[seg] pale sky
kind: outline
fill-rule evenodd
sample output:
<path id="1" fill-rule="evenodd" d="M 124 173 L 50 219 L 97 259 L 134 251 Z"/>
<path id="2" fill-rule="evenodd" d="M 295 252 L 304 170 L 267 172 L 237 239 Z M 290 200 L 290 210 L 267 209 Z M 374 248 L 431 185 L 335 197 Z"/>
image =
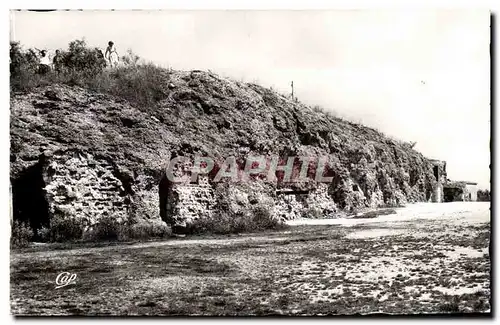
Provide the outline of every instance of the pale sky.
<path id="1" fill-rule="evenodd" d="M 208 69 L 225 76 L 274 88 L 283 93 L 289 93 L 292 79 L 298 99 L 309 105 L 317 104 L 342 116 L 375 128 L 391 136 L 407 141 L 416 141 L 416 149 L 428 157 L 447 161 L 448 176 L 453 180 L 477 181 L 482 188 L 489 188 L 490 134 L 490 66 L 489 62 L 490 22 L 489 12 L 485 10 L 440 11 L 352 10 L 348 11 L 86 11 L 37 13 L 33 12 L 13 12 L 11 17 L 11 38 L 21 42 L 24 46 L 50 49 L 65 48 L 70 41 L 84 37 L 89 45 L 104 48 L 109 40 L 113 40 L 120 55 L 130 48 L 141 57 L 166 67 L 183 70 Z"/>

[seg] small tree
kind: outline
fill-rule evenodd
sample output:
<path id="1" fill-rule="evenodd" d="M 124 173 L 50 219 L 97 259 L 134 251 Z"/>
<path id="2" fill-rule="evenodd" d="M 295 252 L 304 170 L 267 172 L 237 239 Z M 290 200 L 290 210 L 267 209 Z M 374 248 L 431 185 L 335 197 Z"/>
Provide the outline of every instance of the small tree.
<path id="1" fill-rule="evenodd" d="M 121 59 L 124 64 L 128 66 L 133 66 L 137 65 L 139 60 L 141 58 L 130 49 L 128 49 L 126 55 L 122 56 Z"/>
<path id="2" fill-rule="evenodd" d="M 32 49 L 26 50 L 28 51 L 23 51 L 21 46 L 19 42 L 10 42 L 10 75 L 11 87 L 16 90 L 23 89 L 26 85 L 30 84 L 34 74 L 36 74 L 38 68 L 39 62 L 36 52 Z"/>
<path id="3" fill-rule="evenodd" d="M 491 194 L 489 190 L 485 189 L 486 190 L 478 190 L 477 195 L 477 201 L 487 201 L 487 202 L 491 200 Z"/>
<path id="4" fill-rule="evenodd" d="M 94 75 L 99 73 L 106 67 L 106 62 L 100 49 L 87 47 L 85 40 L 76 40 L 69 43 L 68 51 L 61 54 L 63 57 L 63 65 L 67 70 L 88 75 Z"/>
<path id="5" fill-rule="evenodd" d="M 11 76 L 16 76 L 20 74 L 20 70 L 22 65 L 24 62 L 24 56 L 19 42 L 10 42 L 10 70 Z"/>

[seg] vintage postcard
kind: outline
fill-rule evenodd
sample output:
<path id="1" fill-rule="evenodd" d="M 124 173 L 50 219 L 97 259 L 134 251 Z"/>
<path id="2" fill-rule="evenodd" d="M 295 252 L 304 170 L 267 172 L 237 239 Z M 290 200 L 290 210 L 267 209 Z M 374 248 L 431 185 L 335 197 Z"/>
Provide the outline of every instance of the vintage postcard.
<path id="1" fill-rule="evenodd" d="M 490 58 L 491 13 L 486 10 L 363 10 L 10 10 L 10 309 L 13 316 L 206 316 L 485 315 L 491 317 L 490 204 Z"/>

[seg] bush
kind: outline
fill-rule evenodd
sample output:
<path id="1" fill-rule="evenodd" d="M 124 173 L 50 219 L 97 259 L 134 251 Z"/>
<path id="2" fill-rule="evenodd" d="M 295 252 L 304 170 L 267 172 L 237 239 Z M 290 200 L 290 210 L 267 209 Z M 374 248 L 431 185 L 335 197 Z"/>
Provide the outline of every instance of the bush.
<path id="1" fill-rule="evenodd" d="M 132 225 L 129 230 L 128 235 L 129 239 L 142 239 L 159 238 L 163 238 L 171 236 L 172 232 L 170 228 L 166 223 L 160 220 L 152 220 L 148 221 L 142 221 Z"/>
<path id="2" fill-rule="evenodd" d="M 10 75 L 11 87 L 15 90 L 23 90 L 37 85 L 31 80 L 34 79 L 37 74 L 39 63 L 36 53 L 33 49 L 23 51 L 19 42 L 10 42 Z"/>
<path id="3" fill-rule="evenodd" d="M 51 235 L 51 229 L 47 227 L 43 227 L 37 230 L 37 234 L 40 239 L 42 242 L 46 242 L 50 241 Z"/>
<path id="4" fill-rule="evenodd" d="M 322 210 L 316 207 L 309 207 L 304 214 L 305 219 L 306 218 L 315 219 L 320 219 L 324 218 L 324 215 Z"/>
<path id="5" fill-rule="evenodd" d="M 13 223 L 11 231 L 11 246 L 14 247 L 25 247 L 29 245 L 29 243 L 32 239 L 34 234 L 30 226 L 17 220 Z"/>
<path id="6" fill-rule="evenodd" d="M 256 206 L 258 207 L 253 208 L 253 218 L 252 223 L 256 230 L 277 229 L 281 229 L 285 227 L 284 223 L 280 220 L 272 216 L 270 212 L 267 208 L 260 206 Z"/>
<path id="7" fill-rule="evenodd" d="M 96 241 L 103 240 L 109 241 L 126 239 L 126 225 L 118 223 L 115 218 L 107 216 L 100 218 L 98 222 L 92 226 L 89 230 L 85 232 L 84 236 L 84 240 Z"/>
<path id="8" fill-rule="evenodd" d="M 134 53 L 131 49 L 128 49 L 126 55 L 122 56 L 121 59 L 121 60 L 125 65 L 129 66 L 133 66 L 137 65 L 140 59 L 140 57 Z"/>
<path id="9" fill-rule="evenodd" d="M 226 215 L 226 213 L 221 213 L 220 218 L 202 218 L 194 220 L 188 224 L 184 231 L 189 234 L 204 234 L 208 233 L 217 234 L 227 234 L 231 232 L 229 224 L 226 221 L 230 219 Z"/>
<path id="10" fill-rule="evenodd" d="M 90 85 L 91 89 L 101 92 L 106 92 L 126 100 L 139 107 L 149 108 L 155 105 L 160 101 L 168 97 L 169 89 L 168 91 L 169 76 L 168 72 L 164 69 L 150 63 L 137 65 L 122 67 L 116 69 L 112 71 L 107 72 L 107 84 L 102 84 L 102 75 L 94 83 Z"/>
<path id="11" fill-rule="evenodd" d="M 240 211 L 232 213 L 227 211 L 222 211 L 216 216 L 212 218 L 204 218 L 198 219 L 189 224 L 186 231 L 191 234 L 201 234 L 205 233 L 218 234 L 229 234 L 249 232 L 254 232 L 268 230 L 276 230 L 285 228 L 285 224 L 272 216 L 268 208 L 258 206 L 250 209 L 250 212 Z"/>
<path id="12" fill-rule="evenodd" d="M 50 233 L 48 237 L 49 241 L 56 242 L 60 242 L 72 240 L 79 240 L 82 238 L 83 232 L 84 227 L 82 223 L 75 219 L 71 218 L 67 218 L 60 216 L 54 216 L 50 222 Z"/>
<path id="13" fill-rule="evenodd" d="M 103 53 L 97 48 L 89 48 L 84 40 L 76 40 L 69 43 L 68 50 L 61 52 L 62 58 L 62 69 L 87 76 L 93 76 L 99 74 L 106 66 L 106 62 Z"/>
<path id="14" fill-rule="evenodd" d="M 491 200 L 491 196 L 490 191 L 486 189 L 487 190 L 478 190 L 477 193 L 477 201 L 489 202 Z"/>
<path id="15" fill-rule="evenodd" d="M 154 220 L 142 221 L 132 224 L 118 222 L 114 217 L 103 217 L 84 234 L 84 240 L 91 241 L 98 241 L 102 240 L 109 241 L 124 241 L 132 239 L 138 239 L 145 240 L 143 239 L 162 238 L 168 237 L 172 234 L 171 230 L 166 223 L 160 220 Z"/>

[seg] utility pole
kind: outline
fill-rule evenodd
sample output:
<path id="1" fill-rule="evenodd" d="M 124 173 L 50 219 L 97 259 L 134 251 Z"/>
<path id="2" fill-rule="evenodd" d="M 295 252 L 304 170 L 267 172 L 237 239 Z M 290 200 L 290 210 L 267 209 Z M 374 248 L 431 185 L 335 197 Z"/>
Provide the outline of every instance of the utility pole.
<path id="1" fill-rule="evenodd" d="M 293 101 L 294 98 L 294 84 L 292 80 L 291 85 L 291 95 Z"/>

